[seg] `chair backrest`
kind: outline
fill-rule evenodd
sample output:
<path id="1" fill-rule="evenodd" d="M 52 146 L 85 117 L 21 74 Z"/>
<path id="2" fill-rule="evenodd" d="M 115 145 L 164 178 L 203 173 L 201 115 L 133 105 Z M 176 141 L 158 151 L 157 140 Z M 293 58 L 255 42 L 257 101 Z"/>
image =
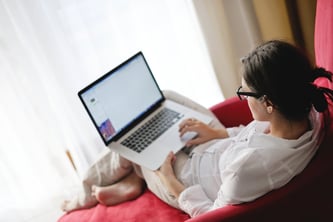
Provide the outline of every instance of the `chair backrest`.
<path id="1" fill-rule="evenodd" d="M 316 14 L 315 29 L 315 36 L 314 34 L 315 43 L 314 41 L 315 48 L 316 64 L 321 67 L 323 67 L 332 72 L 333 72 L 333 40 L 332 42 L 333 36 L 333 1 L 329 0 L 317 0 Z M 317 85 L 328 87 L 333 89 L 333 83 L 325 80 L 321 80 L 317 81 Z"/>

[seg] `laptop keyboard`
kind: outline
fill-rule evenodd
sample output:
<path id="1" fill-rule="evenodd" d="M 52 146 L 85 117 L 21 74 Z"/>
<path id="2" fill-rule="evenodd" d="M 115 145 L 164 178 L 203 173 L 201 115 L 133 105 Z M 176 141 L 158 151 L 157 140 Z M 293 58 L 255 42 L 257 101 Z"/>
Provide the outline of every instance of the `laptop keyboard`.
<path id="1" fill-rule="evenodd" d="M 178 121 L 183 115 L 175 111 L 171 110 L 167 108 L 164 108 L 160 111 L 151 119 L 137 130 L 130 136 L 128 138 L 121 142 L 121 144 L 139 153 L 142 151 L 148 146 L 157 138 L 168 129 Z"/>

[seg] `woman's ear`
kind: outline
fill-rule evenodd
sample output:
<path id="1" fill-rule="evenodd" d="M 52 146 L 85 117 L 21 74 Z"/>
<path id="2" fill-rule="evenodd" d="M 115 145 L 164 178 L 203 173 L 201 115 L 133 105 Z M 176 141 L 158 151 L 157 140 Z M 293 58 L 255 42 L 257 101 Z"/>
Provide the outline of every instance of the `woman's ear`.
<path id="1" fill-rule="evenodd" d="M 266 107 L 267 112 L 268 114 L 272 114 L 274 110 L 274 106 L 272 102 L 266 97 L 268 96 L 264 96 L 264 103 Z"/>
<path id="2" fill-rule="evenodd" d="M 273 112 L 273 106 L 267 106 L 266 110 L 267 108 L 267 113 L 270 114 L 274 113 Z"/>

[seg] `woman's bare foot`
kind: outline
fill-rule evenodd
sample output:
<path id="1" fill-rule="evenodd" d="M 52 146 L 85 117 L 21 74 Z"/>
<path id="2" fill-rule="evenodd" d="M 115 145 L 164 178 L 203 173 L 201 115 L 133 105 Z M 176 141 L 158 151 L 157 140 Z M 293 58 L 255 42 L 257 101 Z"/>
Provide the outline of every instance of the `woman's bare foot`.
<path id="1" fill-rule="evenodd" d="M 61 205 L 61 209 L 66 212 L 68 213 L 75 210 L 90 208 L 98 204 L 98 202 L 95 197 L 91 196 L 87 197 L 83 196 L 77 196 L 70 200 L 64 200 L 62 204 Z"/>
<path id="2" fill-rule="evenodd" d="M 102 187 L 93 185 L 92 188 L 92 196 L 96 198 L 99 203 L 109 206 L 115 205 L 126 201 L 135 199 L 136 198 L 140 195 L 141 195 L 144 189 L 145 185 L 144 180 L 136 175 L 134 171 L 118 182 L 108 186 Z"/>
<path id="3" fill-rule="evenodd" d="M 68 212 L 72 209 L 69 209 L 69 206 L 68 206 L 70 202 L 69 200 L 64 200 L 62 204 L 61 205 L 61 209 L 66 212 Z"/>

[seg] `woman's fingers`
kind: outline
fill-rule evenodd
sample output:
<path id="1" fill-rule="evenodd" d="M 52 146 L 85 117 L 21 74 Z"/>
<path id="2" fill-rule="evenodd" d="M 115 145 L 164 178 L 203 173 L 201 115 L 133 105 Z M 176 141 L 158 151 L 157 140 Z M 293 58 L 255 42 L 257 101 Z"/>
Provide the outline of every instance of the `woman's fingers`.
<path id="1" fill-rule="evenodd" d="M 193 118 L 190 118 L 183 120 L 179 125 L 180 128 L 182 128 L 193 125 L 194 124 L 198 121 L 197 120 Z"/>
<path id="2" fill-rule="evenodd" d="M 176 158 L 175 154 L 171 151 L 166 158 L 164 162 L 161 167 L 157 170 L 154 172 L 158 174 L 157 175 L 166 177 L 171 176 L 175 175 L 174 174 L 172 166 Z"/>
<path id="3" fill-rule="evenodd" d="M 179 128 L 180 136 L 184 135 L 186 132 L 193 131 L 197 131 L 197 126 L 199 122 L 199 121 L 192 118 L 184 120 L 181 124 L 180 122 Z"/>

